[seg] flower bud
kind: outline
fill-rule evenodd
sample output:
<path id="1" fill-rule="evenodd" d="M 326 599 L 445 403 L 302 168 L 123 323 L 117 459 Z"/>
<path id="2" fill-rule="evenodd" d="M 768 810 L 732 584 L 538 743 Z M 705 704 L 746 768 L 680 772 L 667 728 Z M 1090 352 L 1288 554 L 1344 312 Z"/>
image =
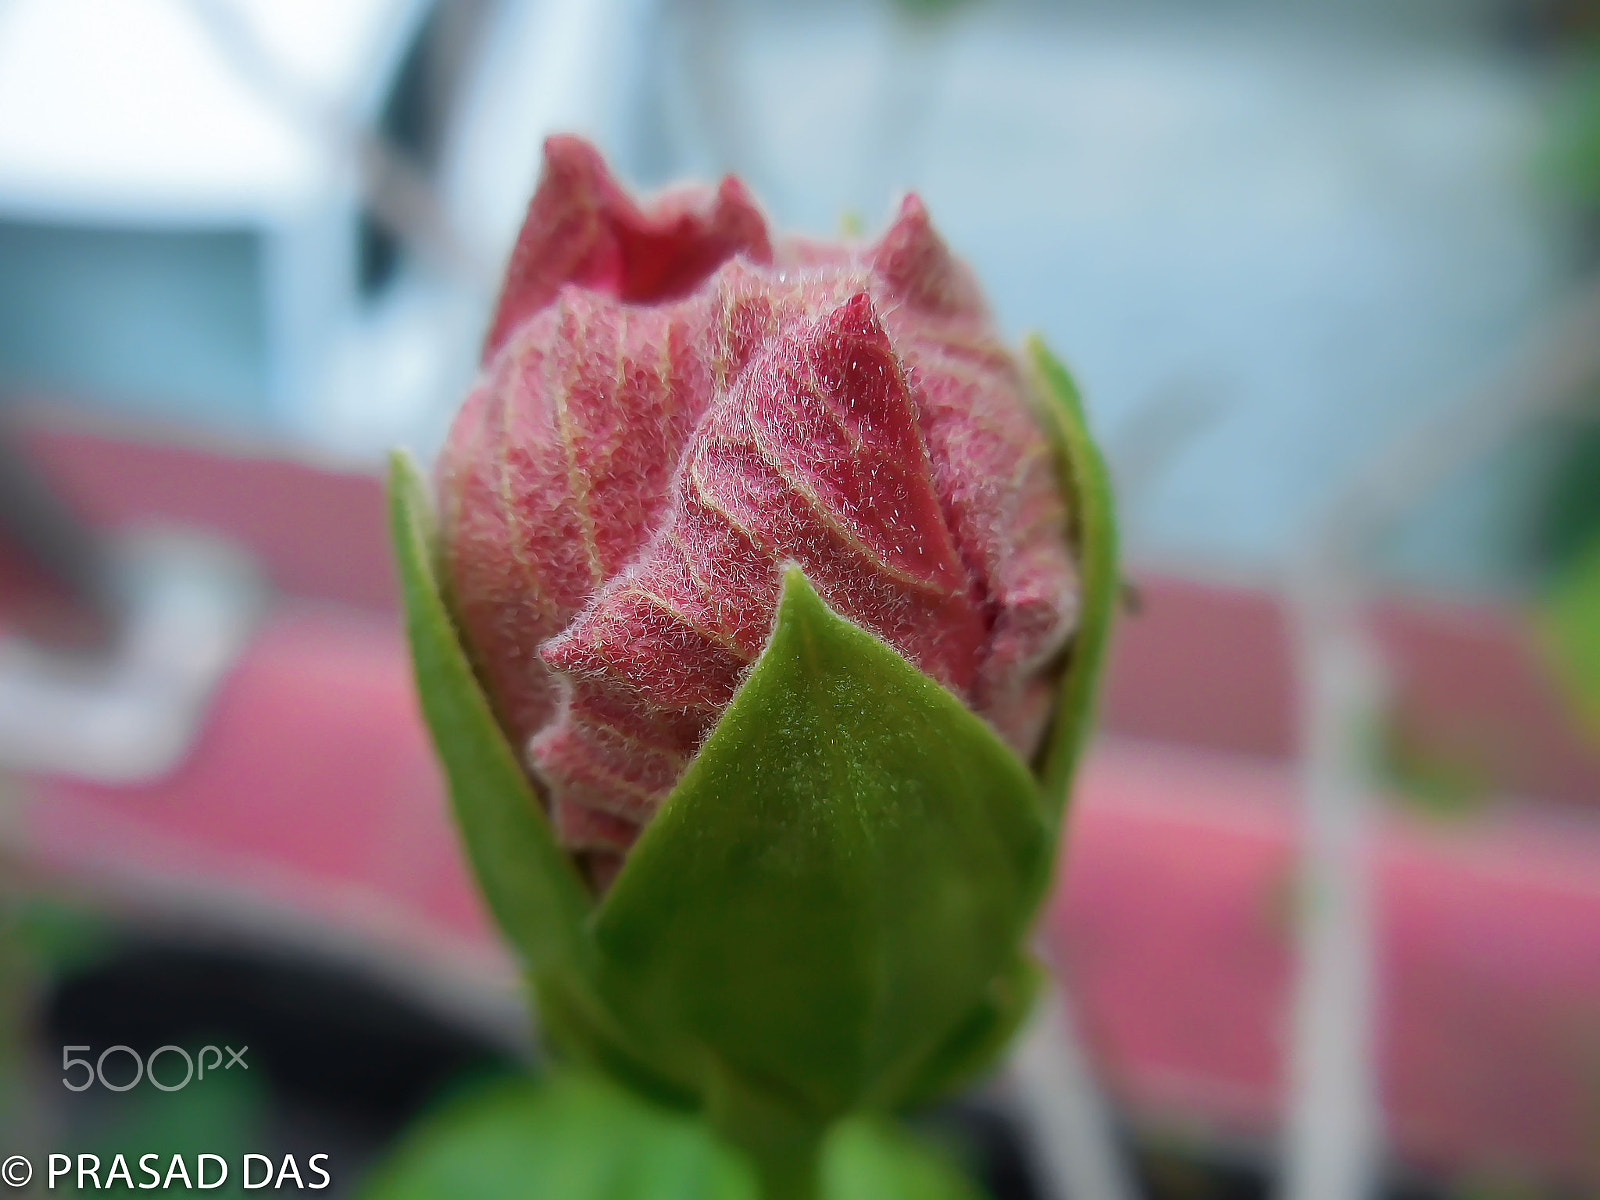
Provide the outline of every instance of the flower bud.
<path id="1" fill-rule="evenodd" d="M 627 198 L 586 143 L 553 138 L 484 350 L 482 375 L 456 419 L 436 470 L 443 582 L 466 647 L 498 720 L 546 796 L 558 840 L 585 860 L 601 887 L 684 773 L 772 635 L 785 565 L 794 563 L 831 610 L 881 639 L 982 717 L 1024 762 L 1035 758 L 1052 712 L 1061 656 L 1078 614 L 1078 587 L 1054 448 L 1032 412 L 1020 367 L 1001 340 L 969 271 L 949 253 L 914 195 L 876 242 L 775 239 L 740 183 L 676 190 L 642 207 Z"/>

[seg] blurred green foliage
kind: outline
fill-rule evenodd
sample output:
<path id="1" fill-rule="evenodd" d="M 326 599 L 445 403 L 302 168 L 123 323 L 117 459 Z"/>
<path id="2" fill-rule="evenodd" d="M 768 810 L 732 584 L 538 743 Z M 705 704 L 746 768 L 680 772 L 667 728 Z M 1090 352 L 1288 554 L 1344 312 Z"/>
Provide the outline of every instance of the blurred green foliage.
<path id="1" fill-rule="evenodd" d="M 1493 780 L 1483 765 L 1453 754 L 1414 735 L 1407 727 L 1403 715 L 1398 714 L 1383 726 L 1378 743 L 1377 764 L 1380 775 L 1393 789 L 1393 797 L 1410 810 L 1427 817 L 1450 819 L 1467 818 L 1478 812 L 1493 793 Z"/>
<path id="2" fill-rule="evenodd" d="M 1541 177 L 1560 201 L 1590 213 L 1600 212 L 1600 46 L 1592 44 L 1575 53 L 1569 63 L 1566 77 L 1556 93 L 1551 114 L 1551 135 L 1547 151 L 1539 165 Z"/>
<path id="3" fill-rule="evenodd" d="M 34 1005 L 45 980 L 51 975 L 65 973 L 97 960 L 110 943 L 102 923 L 79 910 L 53 900 L 9 891 L 0 895 L 0 1130 L 29 1130 L 34 1124 L 30 1110 L 27 1059 Z"/>
<path id="4" fill-rule="evenodd" d="M 502 1079 L 458 1096 L 421 1121 L 391 1157 L 374 1172 L 360 1193 L 367 1200 L 504 1200 L 524 1196 L 547 1196 L 564 1200 L 630 1200 L 647 1197 L 663 1200 L 743 1200 L 756 1194 L 748 1170 L 720 1146 L 704 1126 L 687 1116 L 656 1109 L 592 1075 L 558 1075 L 543 1083 L 527 1078 Z"/>
<path id="5" fill-rule="evenodd" d="M 10 912 L 17 951 L 25 956 L 40 970 L 53 974 L 68 974 L 85 968 L 101 960 L 114 946 L 114 937 L 102 919 L 82 909 L 49 897 L 32 896 L 17 899 Z"/>
<path id="6" fill-rule="evenodd" d="M 1540 585 L 1557 580 L 1588 548 L 1592 540 L 1600 536 L 1600 396 L 1589 405 L 1590 412 L 1559 423 L 1550 433 L 1554 450 L 1533 501 L 1527 524 L 1522 565 Z"/>
<path id="7" fill-rule="evenodd" d="M 756 1178 L 741 1159 L 695 1118 L 653 1105 L 596 1075 L 560 1072 L 541 1080 L 525 1078 L 498 1079 L 457 1095 L 422 1120 L 394 1153 L 369 1176 L 359 1194 L 363 1200 L 507 1200 L 529 1196 L 561 1200 L 758 1200 Z M 856 1117 L 841 1123 L 828 1138 L 822 1162 L 822 1189 L 825 1200 L 980 1200 L 972 1185 L 907 1132 L 885 1118 Z"/>
<path id="8" fill-rule="evenodd" d="M 914 19 L 930 20 L 947 17 L 960 9 L 971 6 L 977 0 L 893 0 L 894 6 L 903 14 Z"/>
<path id="9" fill-rule="evenodd" d="M 139 1157 L 156 1151 L 163 1180 L 173 1155 L 181 1155 L 192 1177 L 199 1153 L 220 1154 L 228 1164 L 230 1180 L 221 1188 L 184 1188 L 178 1178 L 163 1195 L 204 1195 L 223 1200 L 244 1196 L 237 1174 L 243 1153 L 259 1149 L 265 1124 L 266 1102 L 261 1081 L 238 1073 L 207 1078 L 204 1083 L 168 1093 L 141 1087 L 124 1094 L 98 1093 L 79 1106 L 73 1123 L 61 1135 L 66 1141 L 48 1147 L 54 1152 L 98 1157 L 100 1186 L 78 1190 L 75 1176 L 57 1181 L 52 1190 L 65 1194 L 140 1195 L 139 1182 L 149 1185 L 149 1176 L 139 1172 Z M 16 1130 L 35 1114 L 37 1081 L 26 1069 L 35 1004 L 49 981 L 91 968 L 116 948 L 114 933 L 100 917 L 53 897 L 12 895 L 0 902 L 0 1130 Z M 133 1183 L 106 1183 L 119 1154 L 124 1156 Z M 37 1182 L 45 1179 L 45 1148 L 30 1145 Z"/>
<path id="10" fill-rule="evenodd" d="M 1565 688 L 1580 719 L 1596 738 L 1600 738 L 1600 533 L 1596 534 L 1582 553 L 1577 554 L 1555 582 L 1541 607 L 1539 625 L 1540 641 L 1555 674 Z"/>
<path id="11" fill-rule="evenodd" d="M 1560 446 L 1534 510 L 1529 542 L 1529 563 L 1542 595 L 1536 620 L 1539 644 L 1582 722 L 1600 738 L 1600 397 L 1594 396 L 1571 427 L 1560 429 Z M 1555 106 L 1546 174 L 1559 199 L 1571 209 L 1581 225 L 1591 252 L 1600 250 L 1600 40 L 1592 39 L 1574 54 L 1568 78 Z"/>
<path id="12" fill-rule="evenodd" d="M 251 1077 L 237 1072 L 206 1077 L 202 1085 L 196 1084 L 174 1092 L 152 1094 L 142 1087 L 105 1103 L 98 1120 L 69 1147 L 70 1154 L 93 1153 L 100 1161 L 99 1180 L 107 1181 L 118 1154 L 123 1155 L 134 1183 L 131 1188 L 119 1175 L 116 1183 L 99 1189 L 88 1185 L 80 1194 L 74 1182 L 66 1188 L 66 1195 L 141 1195 L 140 1184 L 150 1187 L 148 1175 L 140 1173 L 139 1157 L 155 1152 L 158 1158 L 149 1165 L 165 1178 L 174 1155 L 181 1155 L 192 1184 L 196 1184 L 196 1160 L 200 1153 L 220 1155 L 228 1166 L 228 1181 L 220 1188 L 184 1187 L 179 1176 L 161 1195 L 202 1195 L 221 1200 L 235 1200 L 246 1195 L 241 1186 L 241 1159 L 246 1152 L 259 1152 L 264 1142 L 266 1103 L 262 1085 Z"/>

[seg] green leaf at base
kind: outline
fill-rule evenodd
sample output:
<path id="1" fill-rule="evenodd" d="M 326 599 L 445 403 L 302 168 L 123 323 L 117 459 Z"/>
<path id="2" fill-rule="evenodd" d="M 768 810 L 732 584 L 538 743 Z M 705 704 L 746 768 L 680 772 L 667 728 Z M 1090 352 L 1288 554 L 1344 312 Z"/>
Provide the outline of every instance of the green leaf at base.
<path id="1" fill-rule="evenodd" d="M 357 1190 L 361 1200 L 710 1200 L 761 1200 L 755 1175 L 733 1150 L 718 1140 L 701 1120 L 657 1107 L 593 1074 L 565 1071 L 543 1079 L 502 1079 L 474 1086 L 417 1122 Z M 979 1200 L 978 1189 L 909 1133 L 882 1117 L 856 1117 L 840 1123 L 825 1141 L 821 1167 L 823 1200 Z"/>
<path id="2" fill-rule="evenodd" d="M 583 927 L 592 903 L 568 856 L 558 847 L 538 798 L 493 716 L 466 657 L 435 576 L 431 504 L 415 463 L 401 451 L 391 456 L 389 483 L 390 516 L 406 622 L 421 707 L 445 771 L 457 821 L 478 882 L 501 928 L 535 972 L 557 971 L 570 978 L 585 973 L 591 947 Z"/>
<path id="3" fill-rule="evenodd" d="M 1039 768 L 1042 791 L 1053 820 L 1058 821 L 1064 811 L 1076 767 L 1092 724 L 1094 704 L 1119 589 L 1116 525 L 1109 472 L 1086 424 L 1078 391 L 1067 369 L 1051 355 L 1041 339 L 1033 336 L 1025 346 L 1041 408 L 1056 446 L 1078 566 L 1081 600 L 1077 630 L 1070 645 L 1051 733 Z"/>
<path id="4" fill-rule="evenodd" d="M 1037 787 L 1022 762 L 952 695 L 878 639 L 828 610 L 797 569 L 788 569 L 772 641 L 682 780 L 643 834 L 595 918 L 605 997 L 631 1020 L 680 1031 L 705 1057 L 705 1082 L 726 1070 L 780 1093 L 819 1121 L 859 1105 L 893 1102 L 941 1042 L 952 1036 L 1013 959 L 1047 880 L 1051 843 Z"/>
<path id="5" fill-rule="evenodd" d="M 745 1165 L 694 1118 L 661 1110 L 592 1075 L 561 1073 L 541 1082 L 525 1079 L 502 1080 L 472 1091 L 420 1122 L 360 1190 L 366 1200 L 523 1200 L 757 1200 L 756 1182 Z"/>

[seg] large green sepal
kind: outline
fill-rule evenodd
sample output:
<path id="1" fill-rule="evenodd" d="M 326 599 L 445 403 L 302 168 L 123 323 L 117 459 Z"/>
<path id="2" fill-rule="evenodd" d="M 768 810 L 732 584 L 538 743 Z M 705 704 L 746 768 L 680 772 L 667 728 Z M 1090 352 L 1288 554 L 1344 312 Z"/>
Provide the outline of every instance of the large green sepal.
<path id="1" fill-rule="evenodd" d="M 682 780 L 643 834 L 595 919 L 605 997 L 634 1020 L 679 1032 L 700 1055 L 706 1084 L 725 1072 L 783 1095 L 796 1110 L 823 1121 L 856 1106 L 893 1103 L 979 1006 L 992 982 L 1008 970 L 1047 880 L 1052 840 L 1037 786 L 1021 761 L 952 695 L 875 637 L 831 612 L 796 568 L 788 569 L 772 641 Z"/>

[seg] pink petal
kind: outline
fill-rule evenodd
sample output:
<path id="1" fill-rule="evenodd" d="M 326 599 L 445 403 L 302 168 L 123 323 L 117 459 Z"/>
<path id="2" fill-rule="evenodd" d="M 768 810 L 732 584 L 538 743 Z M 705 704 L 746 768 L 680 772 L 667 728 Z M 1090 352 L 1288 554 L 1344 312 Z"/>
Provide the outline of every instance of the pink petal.
<path id="1" fill-rule="evenodd" d="M 687 449 L 667 523 L 635 564 L 608 585 L 570 627 L 542 647 L 543 660 L 562 680 L 566 701 L 555 722 L 530 745 L 535 768 L 559 801 L 608 809 L 644 821 L 677 780 L 671 757 L 690 755 L 726 705 L 771 631 L 781 563 L 798 560 L 822 596 L 845 616 L 883 637 L 961 695 L 975 684 L 988 629 L 973 583 L 947 531 L 910 389 L 868 294 L 859 291 L 838 307 L 768 343 L 706 414 Z"/>

